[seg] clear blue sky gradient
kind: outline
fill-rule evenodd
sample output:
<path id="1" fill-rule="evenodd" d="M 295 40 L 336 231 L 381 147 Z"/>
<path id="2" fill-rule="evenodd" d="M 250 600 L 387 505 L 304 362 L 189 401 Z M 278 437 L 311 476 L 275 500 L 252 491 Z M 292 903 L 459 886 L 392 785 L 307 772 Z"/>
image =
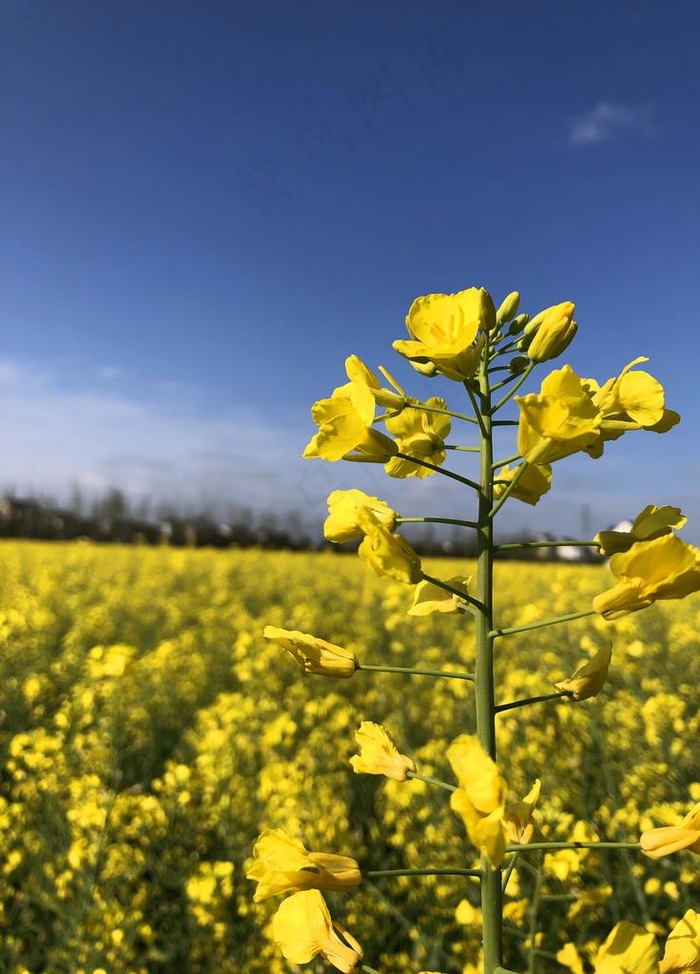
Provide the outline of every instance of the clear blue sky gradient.
<path id="1" fill-rule="evenodd" d="M 605 380 L 638 354 L 646 356 L 684 422 L 669 435 L 629 434 L 598 461 L 575 457 L 556 466 L 553 495 L 534 511 L 513 501 L 506 525 L 578 533 L 635 513 L 648 502 L 678 504 L 693 520 L 684 536 L 700 540 L 698 357 L 699 6 L 686 2 L 546 2 L 262 3 L 84 0 L 12 0 L 2 5 L 2 286 L 0 359 L 2 484 L 60 494 L 73 481 L 89 492 L 112 482 L 130 491 L 198 501 L 228 499 L 273 509 L 298 508 L 320 521 L 328 489 L 356 485 L 390 499 L 407 515 L 470 507 L 442 477 L 421 483 L 393 482 L 359 466 L 297 459 L 314 430 L 307 408 L 344 381 L 343 360 L 353 351 L 373 367 L 384 363 L 421 396 L 432 391 L 389 347 L 405 333 L 404 316 L 414 296 L 483 284 L 499 300 L 511 289 L 521 290 L 524 310 L 535 311 L 563 299 L 575 300 L 581 330 L 564 358 L 581 374 Z M 439 387 L 461 409 L 460 388 Z"/>

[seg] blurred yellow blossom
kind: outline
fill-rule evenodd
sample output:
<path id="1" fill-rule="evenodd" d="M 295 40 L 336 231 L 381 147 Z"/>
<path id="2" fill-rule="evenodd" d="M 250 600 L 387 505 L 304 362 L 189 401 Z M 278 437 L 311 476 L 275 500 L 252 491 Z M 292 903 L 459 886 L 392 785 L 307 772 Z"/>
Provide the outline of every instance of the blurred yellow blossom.
<path id="1" fill-rule="evenodd" d="M 423 580 L 416 585 L 412 606 L 408 609 L 408 615 L 419 616 L 426 616 L 434 613 L 451 614 L 462 612 L 466 607 L 465 602 L 457 595 L 427 580 Z M 455 576 L 445 580 L 445 584 L 467 595 L 472 576 Z"/>
<path id="2" fill-rule="evenodd" d="M 352 858 L 333 854 L 308 851 L 299 840 L 291 836 L 282 828 L 263 831 L 256 842 L 253 850 L 254 860 L 245 873 L 247 878 L 259 883 L 253 900 L 259 902 L 273 895 L 310 889 L 327 890 L 337 890 L 357 886 L 362 878 L 357 862 Z"/>
<path id="3" fill-rule="evenodd" d="M 319 890 L 312 889 L 296 893 L 283 901 L 273 918 L 272 924 L 274 938 L 285 958 L 293 964 L 307 964 L 319 954 L 344 974 L 352 974 L 364 954 L 358 942 L 346 931 L 332 921 L 326 904 Z M 337 929 L 344 939 L 338 936 Z"/>
<path id="4" fill-rule="evenodd" d="M 685 971 L 694 974 L 700 973 L 700 913 L 689 908 L 668 936 L 665 947 L 665 951 L 660 963 L 659 974 L 680 974 Z"/>
<path id="5" fill-rule="evenodd" d="M 642 927 L 624 920 L 616 924 L 606 940 L 599 949 L 593 962 L 595 974 L 658 974 L 659 966 L 659 950 L 653 933 L 647 933 Z"/>
<path id="6" fill-rule="evenodd" d="M 291 654 L 307 673 L 340 678 L 351 677 L 356 670 L 357 660 L 354 654 L 350 651 L 319 638 L 299 631 L 282 629 L 268 624 L 263 631 L 263 637 L 276 642 Z"/>
<path id="7" fill-rule="evenodd" d="M 573 701 L 579 701 L 594 697 L 600 692 L 607 679 L 612 652 L 611 646 L 605 646 L 600 648 L 594 657 L 587 663 L 583 665 L 569 678 L 555 684 L 558 690 L 571 692 Z"/>
<path id="8" fill-rule="evenodd" d="M 350 758 L 350 762 L 355 773 L 379 774 L 402 782 L 408 778 L 407 772 L 416 772 L 416 763 L 409 757 L 399 752 L 395 744 L 382 725 L 369 721 L 363 721 L 355 735 L 356 741 L 360 748 L 360 753 Z"/>
<path id="9" fill-rule="evenodd" d="M 678 827 L 670 826 L 648 829 L 641 834 L 640 841 L 642 851 L 648 856 L 655 859 L 686 849 L 700 855 L 700 802 L 692 808 Z"/>

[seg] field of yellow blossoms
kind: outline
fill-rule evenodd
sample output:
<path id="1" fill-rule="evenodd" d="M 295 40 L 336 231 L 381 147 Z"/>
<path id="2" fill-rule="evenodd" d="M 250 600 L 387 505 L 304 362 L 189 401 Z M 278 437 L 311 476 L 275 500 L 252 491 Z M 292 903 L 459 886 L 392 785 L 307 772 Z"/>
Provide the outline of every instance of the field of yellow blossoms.
<path id="1" fill-rule="evenodd" d="M 157 972 L 276 974 L 292 970 L 272 941 L 269 921 L 279 902 L 254 902 L 255 885 L 244 876 L 255 840 L 263 829 L 283 827 L 308 847 L 352 856 L 369 869 L 471 867 L 479 861 L 445 792 L 418 780 L 398 781 L 353 772 L 348 759 L 356 753 L 355 732 L 363 720 L 382 722 L 423 775 L 451 780 L 445 749 L 460 734 L 473 732 L 470 682 L 362 671 L 342 681 L 306 675 L 284 650 L 261 636 L 265 625 L 309 632 L 348 648 L 364 664 L 468 670 L 473 660 L 472 617 L 407 617 L 411 589 L 371 575 L 357 558 L 332 555 L 4 542 L 0 562 L 0 970 L 15 974 L 150 974 Z M 514 795 L 525 795 L 536 777 L 543 778 L 536 825 L 547 839 L 636 840 L 646 827 L 678 824 L 700 795 L 700 597 L 647 609 L 610 623 L 595 615 L 546 631 L 523 632 L 498 644 L 497 685 L 504 701 L 548 692 L 600 647 L 613 645 L 609 680 L 599 696 L 575 705 L 561 700 L 499 714 L 499 765 Z M 525 856 L 506 887 L 506 956 L 514 969 L 563 970 L 586 964 L 618 919 L 631 920 L 661 935 L 700 901 L 698 859 L 686 851 L 653 862 L 634 851 L 564 851 Z M 353 933 L 382 974 L 436 970 L 451 974 L 475 971 L 480 937 L 478 886 L 467 876 L 364 879 L 355 889 L 326 894 L 334 916 Z M 549 615 L 573 612 L 613 583 L 605 567 L 499 563 L 497 569 L 499 624 L 516 627 Z M 437 565 L 441 577 L 469 570 L 469 565 Z M 320 959 L 302 969 L 317 973 L 331 969 Z M 575 943 L 578 956 L 560 951 Z"/>

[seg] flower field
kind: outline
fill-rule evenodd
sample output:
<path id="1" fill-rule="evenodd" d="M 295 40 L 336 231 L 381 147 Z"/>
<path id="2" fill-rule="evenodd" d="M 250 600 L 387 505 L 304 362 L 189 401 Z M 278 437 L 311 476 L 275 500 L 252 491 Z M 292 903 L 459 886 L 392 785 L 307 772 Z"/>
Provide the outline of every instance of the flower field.
<path id="1" fill-rule="evenodd" d="M 356 731 L 362 721 L 382 722 L 422 775 L 452 781 L 446 750 L 457 735 L 474 732 L 470 682 L 358 670 L 348 680 L 306 675 L 283 648 L 261 637 L 265 625 L 308 632 L 349 649 L 361 663 L 469 671 L 473 658 L 473 616 L 407 616 L 412 591 L 406 585 L 376 578 L 358 558 L 332 555 L 6 542 L 0 560 L 0 832 L 0 970 L 15 974 L 144 974 L 154 972 L 277 974 L 293 969 L 272 942 L 269 922 L 279 901 L 253 902 L 254 884 L 244 877 L 254 841 L 263 829 L 283 827 L 310 848 L 354 857 L 367 870 L 469 868 L 480 861 L 444 791 L 420 780 L 398 781 L 352 772 Z M 679 823 L 700 796 L 700 597 L 606 620 L 599 615 L 498 640 L 495 682 L 503 701 L 548 693 L 598 650 L 613 643 L 610 676 L 599 697 L 574 704 L 563 699 L 498 714 L 499 766 L 515 799 L 543 779 L 535 824 L 548 840 L 638 840 L 641 829 Z M 507 887 L 505 953 L 511 968 L 547 971 L 588 962 L 613 925 L 623 917 L 665 937 L 670 926 L 700 902 L 699 859 L 686 851 L 654 862 L 634 850 L 566 850 L 522 854 Z M 335 918 L 348 928 L 381 974 L 438 970 L 451 974 L 476 970 L 481 932 L 478 887 L 469 876 L 364 878 L 358 887 L 327 895 Z M 497 625 L 513 627 L 579 610 L 613 583 L 606 567 L 503 562 L 496 565 Z M 469 565 L 438 563 L 440 577 L 470 572 Z M 303 970 L 328 971 L 321 959 Z M 579 954 L 560 952 L 570 942 Z"/>

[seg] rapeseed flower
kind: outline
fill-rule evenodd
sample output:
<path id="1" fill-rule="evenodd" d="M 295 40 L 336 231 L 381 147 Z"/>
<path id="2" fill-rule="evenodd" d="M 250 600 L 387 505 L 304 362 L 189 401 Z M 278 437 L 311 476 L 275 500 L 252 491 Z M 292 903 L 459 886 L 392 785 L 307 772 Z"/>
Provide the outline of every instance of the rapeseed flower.
<path id="1" fill-rule="evenodd" d="M 422 579 L 421 561 L 418 555 L 408 543 L 399 534 L 393 534 L 369 513 L 360 515 L 359 523 L 365 532 L 365 536 L 358 549 L 358 555 L 378 576 L 386 576 L 410 584 L 415 584 Z"/>
<path id="2" fill-rule="evenodd" d="M 316 888 L 296 893 L 283 901 L 273 918 L 273 935 L 285 958 L 293 964 L 307 964 L 319 954 L 344 974 L 352 974 L 363 955 L 362 947 L 350 934 L 332 920 L 326 904 L 320 892 Z M 341 940 L 336 930 L 343 936 Z"/>
<path id="3" fill-rule="evenodd" d="M 674 974 L 682 972 L 693 974 L 700 972 L 700 913 L 690 908 L 676 925 L 667 938 L 664 955 L 661 960 L 659 970 L 661 974 Z"/>
<path id="4" fill-rule="evenodd" d="M 478 366 L 483 345 L 483 332 L 492 330 L 495 325 L 496 313 L 492 300 L 486 289 L 473 287 L 454 294 L 433 294 L 418 298 L 411 304 L 405 323 L 412 339 L 393 341 L 393 346 L 396 351 L 418 365 L 429 365 L 449 378 L 461 381 L 471 378 Z"/>
<path id="5" fill-rule="evenodd" d="M 515 398 L 520 410 L 518 433 L 518 451 L 529 464 L 545 464 L 563 458 L 593 445 L 598 439 L 602 415 L 579 377 L 570 366 L 566 366 L 549 374 L 542 382 L 540 393 Z"/>
<path id="6" fill-rule="evenodd" d="M 608 557 L 616 553 L 626 551 L 637 541 L 650 541 L 667 534 L 671 534 L 674 529 L 680 529 L 687 523 L 687 519 L 678 508 L 668 506 L 658 507 L 654 505 L 648 505 L 636 517 L 629 531 L 625 532 L 611 530 L 599 532 L 594 539 L 599 545 L 599 549 L 602 554 Z"/>
<path id="7" fill-rule="evenodd" d="M 253 900 L 260 902 L 273 895 L 311 889 L 326 890 L 338 890 L 357 886 L 362 879 L 358 864 L 353 858 L 326 853 L 308 851 L 300 841 L 287 834 L 283 828 L 262 831 L 253 849 L 254 860 L 246 872 L 246 878 L 259 883 Z"/>
<path id="8" fill-rule="evenodd" d="M 399 752 L 394 742 L 382 725 L 369 721 L 363 721 L 355 735 L 356 741 L 360 748 L 360 754 L 349 759 L 355 773 L 380 774 L 398 781 L 405 781 L 408 776 L 407 772 L 417 772 L 415 762 L 409 757 Z"/>
<path id="9" fill-rule="evenodd" d="M 449 416 L 424 410 L 418 406 L 412 406 L 403 410 L 399 415 L 386 419 L 385 424 L 388 431 L 395 437 L 398 452 L 440 466 L 446 457 L 444 441 L 450 432 L 451 424 Z M 385 466 L 385 471 L 389 476 L 400 478 L 415 476 L 422 478 L 432 475 L 435 471 L 400 457 L 393 457 Z M 438 397 L 432 397 L 425 401 L 425 405 L 446 409 L 446 401 Z"/>
<path id="10" fill-rule="evenodd" d="M 370 401 L 391 410 L 402 410 L 408 403 L 408 399 L 401 388 L 387 371 L 380 367 L 382 373 L 396 391 L 392 391 L 382 387 L 377 377 L 357 355 L 351 355 L 346 360 L 346 373 L 350 381 L 355 401 L 362 400 L 365 410 L 369 407 Z"/>
<path id="11" fill-rule="evenodd" d="M 533 506 L 550 490 L 552 477 L 551 464 L 537 464 L 525 463 L 525 470 L 521 473 L 515 486 L 508 496 Z M 493 489 L 494 498 L 497 502 L 505 491 L 508 485 L 519 472 L 522 465 L 511 469 L 507 466 L 502 467 L 496 474 Z"/>
<path id="12" fill-rule="evenodd" d="M 602 455 L 605 441 L 618 439 L 626 431 L 640 429 L 662 432 L 666 432 L 680 421 L 679 414 L 665 407 L 665 394 L 662 384 L 647 372 L 633 369 L 635 365 L 649 360 L 644 357 L 639 357 L 627 365 L 618 376 L 608 380 L 601 388 L 594 379 L 586 379 L 585 383 L 594 404 L 601 412 L 600 435 L 597 441 L 585 449 L 591 456 L 597 458 Z"/>
<path id="13" fill-rule="evenodd" d="M 428 580 L 423 580 L 417 584 L 412 605 L 408 610 L 408 615 L 419 616 L 426 616 L 434 613 L 451 614 L 463 612 L 467 604 L 455 594 L 450 592 Z M 446 584 L 453 588 L 468 595 L 468 586 L 471 581 L 472 577 L 455 576 L 446 580 Z"/>
<path id="14" fill-rule="evenodd" d="M 670 826 L 650 829 L 643 832 L 640 838 L 641 849 L 649 857 L 655 859 L 686 849 L 700 855 L 700 802 L 692 808 L 678 827 Z"/>
<path id="15" fill-rule="evenodd" d="M 334 390 L 330 398 L 317 401 L 311 408 L 312 417 L 319 427 L 318 433 L 313 436 L 303 453 L 304 458 L 321 458 L 331 462 L 343 459 L 351 459 L 384 463 L 398 451 L 393 441 L 384 434 L 372 428 L 375 411 L 374 398 L 363 388 L 349 383 Z"/>
<path id="16" fill-rule="evenodd" d="M 365 533 L 363 526 L 367 524 L 367 514 L 371 515 L 376 521 L 391 532 L 395 531 L 398 515 L 386 503 L 357 489 L 334 490 L 327 499 L 329 514 L 324 524 L 324 536 L 330 541 L 341 543 L 363 537 Z"/>
<path id="17" fill-rule="evenodd" d="M 610 645 L 600 648 L 594 657 L 587 663 L 582 666 L 569 678 L 555 684 L 558 690 L 571 692 L 573 701 L 580 701 L 596 696 L 605 684 L 608 674 L 612 651 Z"/>
<path id="18" fill-rule="evenodd" d="M 498 868 L 503 860 L 507 843 L 525 844 L 532 839 L 534 832 L 532 813 L 540 795 L 541 782 L 539 778 L 523 801 L 507 804 L 506 799 L 507 785 L 496 764 L 483 748 L 477 737 L 472 735 L 460 735 L 448 748 L 447 757 L 460 786 L 451 795 L 450 805 L 463 819 L 470 839 L 494 868 Z"/>
<path id="19" fill-rule="evenodd" d="M 309 634 L 298 631 L 291 631 L 268 625 L 263 629 L 263 636 L 278 643 L 301 665 L 305 672 L 339 678 L 346 678 L 352 676 L 357 666 L 357 659 L 351 651 Z"/>
<path id="20" fill-rule="evenodd" d="M 593 962 L 595 974 L 659 974 L 659 950 L 653 933 L 649 933 L 641 927 L 624 919 L 616 924 L 606 940 L 599 949 Z"/>
<path id="21" fill-rule="evenodd" d="M 673 534 L 665 534 L 652 540 L 635 542 L 629 550 L 613 554 L 608 567 L 619 582 L 615 587 L 595 597 L 593 601 L 593 609 L 609 620 L 616 619 L 627 614 L 644 608 L 659 600 L 681 599 L 700 589 L 700 551 L 694 546 L 684 542 Z"/>

